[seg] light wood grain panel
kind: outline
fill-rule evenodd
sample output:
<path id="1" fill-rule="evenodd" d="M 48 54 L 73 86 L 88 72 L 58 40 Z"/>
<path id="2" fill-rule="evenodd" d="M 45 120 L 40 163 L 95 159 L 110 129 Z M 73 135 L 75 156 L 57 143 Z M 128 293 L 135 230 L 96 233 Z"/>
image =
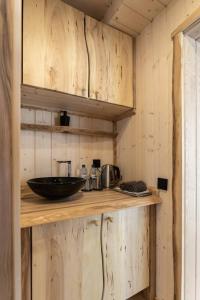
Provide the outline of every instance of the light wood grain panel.
<path id="1" fill-rule="evenodd" d="M 26 180 L 27 180 L 35 177 L 35 134 L 32 130 L 28 130 L 25 132 L 21 132 L 21 180 L 23 184 Z M 21 117 L 22 121 L 29 123 L 35 123 L 35 110 L 30 109 L 22 109 L 21 112 Z"/>
<path id="2" fill-rule="evenodd" d="M 84 33 L 84 14 L 81 12 L 69 6 L 61 0 L 50 0 L 46 1 L 30 0 L 24 0 L 24 14 L 23 31 L 24 35 L 23 44 L 23 83 L 59 91 L 66 92 L 76 95 L 83 96 L 88 96 L 88 62 L 86 45 Z"/>
<path id="3" fill-rule="evenodd" d="M 21 170 L 21 179 L 22 183 L 36 176 L 62 175 L 66 176 L 66 169 L 64 165 L 59 168 L 57 160 L 72 160 L 72 175 L 79 176 L 81 164 L 86 164 L 89 171 L 92 164 L 92 159 L 100 159 L 102 164 L 113 164 L 113 153 L 112 134 L 113 123 L 108 121 L 70 115 L 71 119 L 70 123 L 72 127 L 67 128 L 65 127 L 58 127 L 60 114 L 57 112 L 53 112 L 23 108 L 22 111 L 22 122 L 26 122 L 25 128 L 29 130 L 22 130 L 21 135 L 21 155 L 22 159 Z M 67 136 L 62 133 L 63 129 L 69 131 L 70 135 Z M 41 132 L 34 132 L 28 129 L 41 129 Z M 80 137 L 74 134 L 80 134 L 78 133 L 90 135 Z M 36 143 L 38 146 L 38 142 L 40 146 L 36 148 Z M 75 130 L 72 128 L 75 126 Z M 44 127 L 45 131 L 42 130 Z"/>
<path id="4" fill-rule="evenodd" d="M 67 137 L 67 159 L 68 159 L 72 161 L 72 176 L 80 176 L 80 151 L 81 145 L 80 140 L 80 136 L 74 135 L 73 134 L 68 136 Z M 71 126 L 75 126 L 74 127 L 80 128 L 80 118 L 77 116 L 72 116 L 71 114 L 71 118 L 70 120 Z M 72 150 L 73 148 L 73 152 Z"/>
<path id="5" fill-rule="evenodd" d="M 105 284 L 104 299 L 127 299 L 149 286 L 149 266 L 148 262 L 149 258 L 149 214 L 147 208 L 140 208 L 136 209 L 130 208 L 128 210 L 120 211 L 122 212 L 108 213 L 104 214 L 103 237 L 103 247 L 105 279 Z"/>
<path id="6" fill-rule="evenodd" d="M 22 85 L 22 102 L 23 106 L 27 106 L 33 108 L 38 108 L 46 110 L 55 111 L 66 110 L 70 111 L 74 114 L 87 117 L 103 119 L 104 120 L 115 121 L 123 119 L 134 115 L 135 113 L 134 109 L 123 105 L 120 105 L 92 99 L 88 99 L 85 97 L 78 97 L 73 95 L 50 90 L 50 89 L 37 88 L 32 86 Z"/>
<path id="7" fill-rule="evenodd" d="M 172 82 L 172 66 L 173 52 L 171 36 L 172 31 L 187 18 L 187 15 L 192 15 L 195 9 L 199 9 L 199 1 L 190 1 L 175 0 L 170 2 L 157 18 L 149 25 L 145 29 L 137 39 L 136 69 L 137 77 L 136 87 L 137 101 L 137 115 L 130 121 L 125 120 L 120 122 L 118 142 L 118 163 L 123 170 L 123 174 L 128 174 L 129 178 L 140 179 L 144 179 L 149 185 L 155 185 L 157 177 L 162 176 L 168 178 L 170 183 L 172 178 Z M 159 300 L 174 300 L 174 288 L 173 243 L 173 199 L 171 187 L 169 183 L 169 191 L 160 193 L 164 203 L 157 210 L 157 240 L 156 245 L 157 257 L 156 261 L 157 265 L 156 270 L 156 295 Z M 123 154 L 126 149 L 130 149 L 129 156 Z M 127 156 L 130 158 L 127 164 Z M 125 139 L 127 142 L 126 146 L 124 143 Z M 148 151 L 155 148 L 155 151 Z M 146 147 L 150 145 L 155 147 Z M 128 125 L 129 121 L 132 125 Z"/>
<path id="8" fill-rule="evenodd" d="M 158 14 L 163 10 L 164 6 L 161 2 L 157 1 L 153 1 L 143 0 L 140 1 L 136 0 L 126 0 L 122 3 L 130 9 L 137 12 L 138 13 L 145 18 L 150 21 L 152 21 L 154 17 Z"/>
<path id="9" fill-rule="evenodd" d="M 63 0 L 70 5 L 71 5 L 84 12 L 88 15 L 92 16 L 97 19 L 100 20 L 102 20 L 106 11 L 111 4 L 112 2 L 112 0 L 100 0 L 102 1 L 96 0 L 92 0 L 94 1 L 88 0 Z"/>
<path id="10" fill-rule="evenodd" d="M 155 0 L 151 1 L 147 0 L 126 0 L 122 1 L 118 0 L 114 0 L 109 7 L 104 17 L 104 21 L 109 24 L 133 36 L 136 36 L 143 31 L 146 25 L 150 24 L 155 17 L 163 10 L 170 1 L 171 0 Z"/>
<path id="11" fill-rule="evenodd" d="M 101 130 L 97 130 L 85 128 L 75 128 L 71 126 L 68 127 L 66 126 L 47 125 L 43 124 L 34 124 L 22 123 L 21 125 L 21 129 L 26 130 L 30 130 L 38 132 L 39 131 L 44 132 L 48 132 L 66 133 L 76 135 L 82 135 L 100 137 L 108 137 L 113 138 L 117 136 L 117 133 L 113 134 L 113 132 L 109 132 Z"/>
<path id="12" fill-rule="evenodd" d="M 150 22 L 150 20 L 139 13 L 135 10 L 132 10 L 129 6 L 125 5 L 122 5 L 116 13 L 112 20 L 112 21 L 109 22 L 109 24 L 129 33 L 130 34 L 134 36 L 137 36 Z M 134 19 L 134 23 L 133 21 Z"/>
<path id="13" fill-rule="evenodd" d="M 174 248 L 174 265 L 175 287 L 175 299 L 181 299 L 182 281 L 182 245 L 183 241 L 182 232 L 182 213 L 183 209 L 182 200 L 182 121 L 183 123 L 182 92 L 183 81 L 182 74 L 182 48 L 183 38 L 182 34 L 179 34 L 174 37 L 174 45 L 173 68 L 173 112 L 174 116 L 173 131 L 173 182 L 172 180 L 173 187 L 173 191 L 174 207 L 173 211 L 174 217 L 174 234 L 173 238 Z"/>
<path id="14" fill-rule="evenodd" d="M 1 188 L 0 197 L 0 283 L 0 294 L 2 299 L 13 299 L 17 300 L 21 299 L 20 272 L 20 229 L 19 224 L 20 184 L 19 180 L 20 176 L 19 155 L 19 142 L 20 130 L 19 126 L 20 120 L 20 106 L 21 52 L 21 1 L 1 0 L 0 3 L 0 90 L 0 141 L 1 145 L 0 156 L 1 165 L 0 172 L 0 184 Z"/>
<path id="15" fill-rule="evenodd" d="M 90 70 L 90 98 L 111 102 L 117 104 L 122 104 L 133 108 L 133 45 L 132 38 L 127 35 L 89 17 L 86 17 L 86 37 L 88 46 Z"/>
<path id="16" fill-rule="evenodd" d="M 103 140 L 101 139 L 97 136 L 93 138 L 93 145 L 95 146 L 94 151 L 94 157 L 101 157 L 101 152 L 103 156 L 102 159 L 102 164 L 106 164 L 106 161 L 112 161 L 113 163 L 113 138 L 117 136 L 117 131 L 114 132 L 113 127 L 114 129 L 114 125 L 113 122 L 104 121 L 102 120 L 98 120 L 93 118 L 92 121 L 92 128 L 98 132 L 99 130 L 101 131 L 102 130 L 107 134 L 112 132 L 113 136 L 111 140 L 107 135 L 107 137 L 105 136 Z M 112 149 L 112 151 L 109 151 L 109 149 Z M 102 148 L 103 152 L 103 154 L 101 151 Z"/>
<path id="17" fill-rule="evenodd" d="M 71 300 L 75 300 L 80 299 L 84 300 L 93 299 L 101 299 L 102 289 L 102 265 L 100 239 L 100 217 L 87 218 L 70 221 L 38 226 L 33 229 L 33 277 L 33 300 L 51 300 L 55 299 L 59 300 L 68 299 L 69 295 Z"/>
<path id="18" fill-rule="evenodd" d="M 66 176 L 67 174 L 67 169 L 65 164 L 58 164 L 57 161 L 68 160 L 68 153 L 67 148 L 68 138 L 67 136 L 57 132 L 56 133 L 52 132 L 51 139 L 52 159 L 51 163 L 52 165 L 52 176 Z M 52 121 L 51 120 L 52 126 L 55 126 L 55 124 L 59 124 L 59 118 L 58 113 L 52 113 L 51 117 Z"/>
<path id="19" fill-rule="evenodd" d="M 40 197 L 34 194 L 27 188 L 22 190 L 23 199 L 22 197 L 21 218 L 21 228 L 29 227 L 37 225 L 50 223 L 70 219 L 74 219 L 86 216 L 98 215 L 106 212 L 110 212 L 131 207 L 140 207 L 159 204 L 161 201 L 159 197 L 155 195 L 140 198 L 136 197 L 132 197 L 127 195 L 110 190 L 106 190 L 99 192 L 94 191 L 91 193 L 86 193 L 80 192 L 68 199 L 71 201 L 63 202 L 50 202 L 46 199 Z"/>
<path id="20" fill-rule="evenodd" d="M 44 16 L 45 2 L 36 0 L 30 1 L 32 0 L 27 0 L 23 2 L 23 64 L 23 82 L 32 83 L 37 86 L 44 86 L 45 71 L 45 67 L 44 63 L 45 59 L 45 21 Z"/>
<path id="21" fill-rule="evenodd" d="M 52 172 L 51 162 L 52 160 L 52 150 L 51 137 L 51 133 L 47 132 L 36 132 L 35 135 L 35 175 L 36 177 L 40 177 L 51 176 Z M 36 121 L 35 119 L 36 124 L 45 125 L 51 125 L 51 114 L 50 112 L 42 111 L 36 111 Z"/>
<path id="22" fill-rule="evenodd" d="M 21 263 L 22 261 L 21 268 L 22 268 L 21 273 L 21 277 L 22 283 L 21 281 L 22 291 L 22 300 L 31 300 L 32 298 L 32 287 L 31 289 L 32 283 L 32 260 L 31 256 L 32 252 L 32 233 L 30 228 L 26 228 L 28 229 L 22 229 L 21 232 Z"/>

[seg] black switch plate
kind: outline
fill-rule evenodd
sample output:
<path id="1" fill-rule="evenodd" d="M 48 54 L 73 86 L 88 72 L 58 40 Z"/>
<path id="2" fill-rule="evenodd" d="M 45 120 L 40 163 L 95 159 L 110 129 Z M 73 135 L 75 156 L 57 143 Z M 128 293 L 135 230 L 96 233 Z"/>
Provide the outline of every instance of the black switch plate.
<path id="1" fill-rule="evenodd" d="M 158 178 L 157 181 L 157 189 L 162 190 L 163 190 L 167 191 L 168 189 L 168 179 L 162 178 Z"/>

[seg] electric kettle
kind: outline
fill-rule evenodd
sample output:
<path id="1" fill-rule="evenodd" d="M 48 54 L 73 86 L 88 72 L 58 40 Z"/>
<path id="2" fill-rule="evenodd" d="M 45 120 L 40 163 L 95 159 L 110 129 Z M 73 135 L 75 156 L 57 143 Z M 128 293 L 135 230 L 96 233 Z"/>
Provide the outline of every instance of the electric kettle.
<path id="1" fill-rule="evenodd" d="M 119 167 L 112 165 L 107 164 L 107 165 L 102 166 L 101 177 L 102 175 L 102 187 L 105 188 L 112 188 L 116 186 L 120 182 L 121 178 L 120 170 Z"/>

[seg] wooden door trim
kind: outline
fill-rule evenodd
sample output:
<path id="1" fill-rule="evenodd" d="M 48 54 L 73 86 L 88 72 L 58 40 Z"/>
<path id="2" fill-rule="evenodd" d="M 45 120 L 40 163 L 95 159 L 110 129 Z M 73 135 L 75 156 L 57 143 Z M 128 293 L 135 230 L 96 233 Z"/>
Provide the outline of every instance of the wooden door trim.
<path id="1" fill-rule="evenodd" d="M 19 221 L 20 193 L 19 154 L 19 147 L 20 125 L 19 121 L 20 107 L 21 62 L 21 0 L 0 0 L 0 18 L 1 22 L 0 31 L 0 60 L 1 64 L 0 73 L 0 109 L 1 113 L 0 124 L 0 140 L 1 144 L 0 155 L 1 166 L 0 171 L 0 185 L 1 189 L 0 196 L 0 265 L 0 291 L 2 299 L 11 300 L 17 300 L 21 299 L 20 276 L 20 230 Z"/>
<path id="2" fill-rule="evenodd" d="M 174 270 L 174 300 L 181 300 L 182 274 L 182 40 L 183 36 L 181 32 L 180 34 L 175 35 L 174 40 L 173 67 L 173 120 L 173 167 L 172 189 L 173 201 L 173 248 Z"/>
<path id="3" fill-rule="evenodd" d="M 188 29 L 192 24 L 193 26 L 195 22 L 199 22 L 200 18 L 200 7 L 198 7 L 195 11 L 180 24 L 172 33 L 171 36 L 173 38 L 178 34 L 183 32 Z"/>

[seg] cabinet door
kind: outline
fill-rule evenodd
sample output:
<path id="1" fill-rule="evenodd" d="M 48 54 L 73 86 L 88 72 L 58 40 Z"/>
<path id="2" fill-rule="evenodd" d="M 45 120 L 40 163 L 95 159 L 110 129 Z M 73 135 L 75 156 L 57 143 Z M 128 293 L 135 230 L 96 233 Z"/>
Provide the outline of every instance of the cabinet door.
<path id="1" fill-rule="evenodd" d="M 81 96 L 88 96 L 88 60 L 86 44 L 84 32 L 84 14 L 81 12 L 69 6 L 61 0 L 24 0 L 23 19 L 23 83 L 26 84 L 59 91 Z"/>
<path id="2" fill-rule="evenodd" d="M 100 236 L 101 228 L 101 216 L 93 217 L 73 220 L 33 227 L 32 232 L 32 300 L 101 300 L 103 286 L 102 263 Z"/>
<path id="3" fill-rule="evenodd" d="M 112 213 L 108 213 L 104 215 L 103 232 L 103 243 L 104 271 L 105 281 L 104 300 L 125 300 L 136 294 L 149 286 L 149 208 L 131 208 L 129 209 Z"/>
<path id="4" fill-rule="evenodd" d="M 117 104 L 133 107 L 133 41 L 131 37 L 121 32 L 90 17 L 86 17 L 86 36 L 89 54 L 90 74 L 90 80 L 89 84 L 90 88 L 89 94 L 90 98 L 111 102 Z"/>

